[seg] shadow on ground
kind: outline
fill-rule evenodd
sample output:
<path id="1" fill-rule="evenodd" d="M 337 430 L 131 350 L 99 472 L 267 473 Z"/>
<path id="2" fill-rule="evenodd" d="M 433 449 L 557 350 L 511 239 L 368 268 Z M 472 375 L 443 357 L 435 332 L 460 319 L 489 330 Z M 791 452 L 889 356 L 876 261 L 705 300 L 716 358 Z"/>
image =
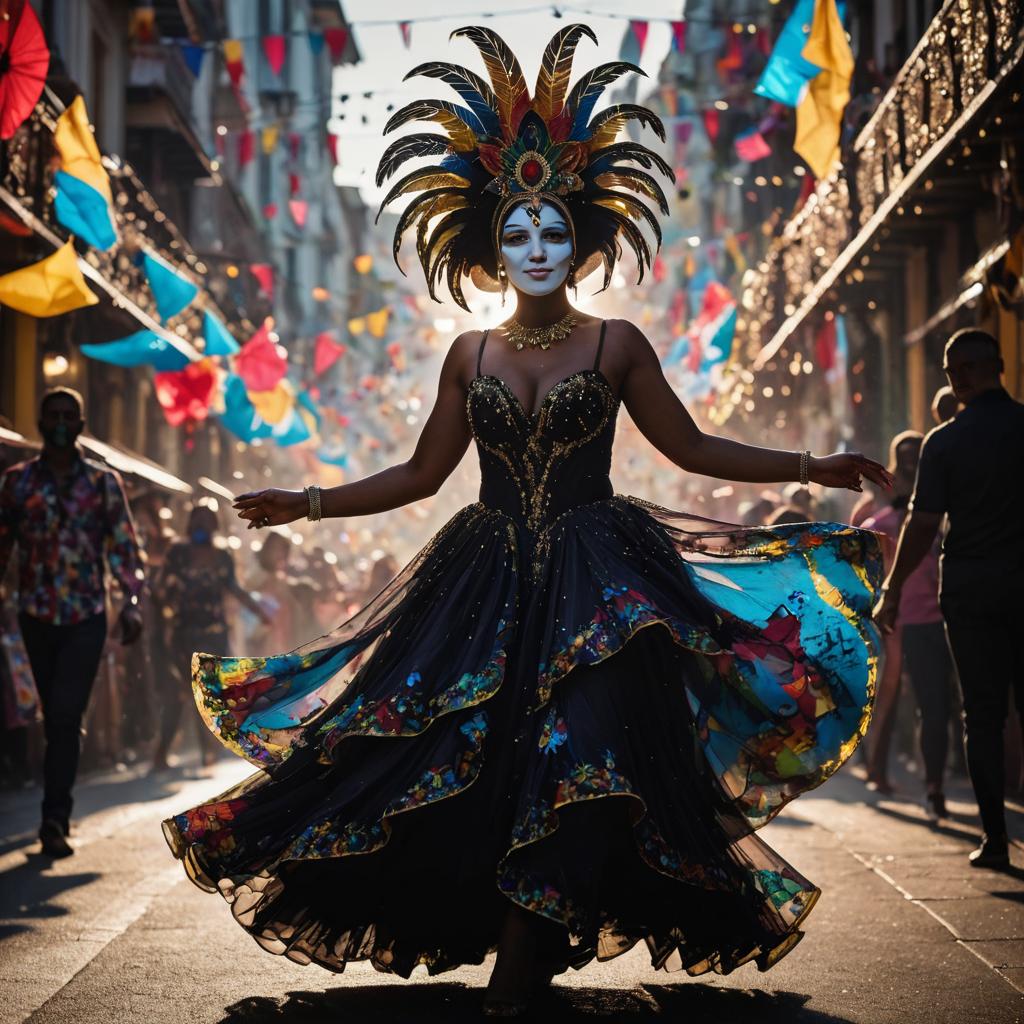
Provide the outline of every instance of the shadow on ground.
<path id="1" fill-rule="evenodd" d="M 728 989 L 694 982 L 687 984 L 637 986 L 627 990 L 556 986 L 548 997 L 538 1002 L 522 1020 L 570 1022 L 598 1019 L 631 1020 L 678 1020 L 698 1024 L 848 1024 L 848 1019 L 804 1009 L 809 996 L 797 993 Z M 280 999 L 253 997 L 228 1006 L 220 1024 L 262 1024 L 266 1022 L 321 1022 L 327 1020 L 372 1021 L 376 1024 L 430 1024 L 435 1021 L 456 1024 L 481 1021 L 482 989 L 458 984 L 409 984 L 402 985 L 358 986 L 331 989 L 324 992 L 291 992 Z"/>

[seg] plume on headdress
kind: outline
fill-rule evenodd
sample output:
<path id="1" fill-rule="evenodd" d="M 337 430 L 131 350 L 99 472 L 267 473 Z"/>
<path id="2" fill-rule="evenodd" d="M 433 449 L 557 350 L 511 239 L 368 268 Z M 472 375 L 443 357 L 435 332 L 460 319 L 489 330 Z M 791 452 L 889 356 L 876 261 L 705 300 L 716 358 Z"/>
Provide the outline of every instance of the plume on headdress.
<path id="1" fill-rule="evenodd" d="M 597 41 L 589 26 L 571 23 L 556 33 L 545 49 L 532 97 L 515 54 L 492 29 L 476 26 L 457 28 L 450 37 L 466 37 L 479 49 L 491 84 L 467 68 L 444 62 L 427 62 L 405 75 L 437 78 L 455 89 L 462 103 L 418 98 L 397 111 L 384 128 L 386 134 L 411 121 L 434 122 L 441 130 L 405 135 L 386 147 L 375 175 L 378 187 L 412 157 L 440 157 L 437 161 L 414 169 L 392 184 L 377 214 L 402 195 L 417 193 L 399 217 L 392 250 L 397 263 L 404 231 L 416 227 L 416 247 L 431 297 L 438 301 L 436 289 L 443 279 L 456 302 L 468 310 L 461 286 L 462 278 L 477 268 L 490 278 L 496 277 L 495 233 L 503 216 L 517 200 L 539 194 L 556 197 L 573 219 L 577 267 L 603 261 L 606 288 L 624 239 L 637 258 L 640 280 L 653 255 L 639 223 L 647 223 L 660 246 L 660 227 L 645 198 L 668 214 L 666 197 L 651 168 L 675 181 L 671 168 L 658 154 L 640 143 L 615 140 L 630 120 L 651 128 L 663 142 L 666 136 L 660 119 L 647 108 L 633 104 L 617 104 L 590 117 L 603 90 L 627 72 L 645 73 L 636 65 L 621 61 L 606 62 L 583 75 L 570 91 L 568 87 L 575 48 L 584 36 Z"/>

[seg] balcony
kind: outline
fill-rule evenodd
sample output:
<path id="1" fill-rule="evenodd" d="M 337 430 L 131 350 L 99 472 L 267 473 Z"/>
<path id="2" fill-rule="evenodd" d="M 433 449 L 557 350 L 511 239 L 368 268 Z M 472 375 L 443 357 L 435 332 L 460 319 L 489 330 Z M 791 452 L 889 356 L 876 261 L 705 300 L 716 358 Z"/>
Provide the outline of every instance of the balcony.
<path id="1" fill-rule="evenodd" d="M 963 178 L 963 154 L 951 156 L 952 145 L 1000 104 L 1001 135 L 1020 138 L 1019 102 L 1000 102 L 1022 86 L 1024 63 L 1024 0 L 947 0 L 867 122 L 843 155 L 842 166 L 825 179 L 789 223 L 745 282 L 743 297 L 753 369 L 760 370 L 848 271 L 847 283 L 862 281 L 868 257 L 864 250 L 873 241 L 871 262 L 884 261 L 886 247 L 907 243 L 907 229 L 889 225 L 893 215 L 912 203 L 918 219 L 912 228 L 920 238 L 929 219 L 955 217 L 957 204 L 970 203 L 981 172 L 999 165 L 999 139 L 990 138 L 972 165 L 973 186 Z"/>

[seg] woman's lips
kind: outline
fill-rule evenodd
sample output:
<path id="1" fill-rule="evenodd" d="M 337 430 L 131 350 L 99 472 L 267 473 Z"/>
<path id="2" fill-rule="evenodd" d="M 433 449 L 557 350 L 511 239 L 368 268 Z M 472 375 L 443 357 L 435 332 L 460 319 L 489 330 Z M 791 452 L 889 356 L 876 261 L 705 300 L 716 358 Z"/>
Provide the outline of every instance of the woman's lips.
<path id="1" fill-rule="evenodd" d="M 549 275 L 551 272 L 551 268 L 537 268 L 539 269 L 527 270 L 526 272 L 529 276 L 541 279 Z"/>

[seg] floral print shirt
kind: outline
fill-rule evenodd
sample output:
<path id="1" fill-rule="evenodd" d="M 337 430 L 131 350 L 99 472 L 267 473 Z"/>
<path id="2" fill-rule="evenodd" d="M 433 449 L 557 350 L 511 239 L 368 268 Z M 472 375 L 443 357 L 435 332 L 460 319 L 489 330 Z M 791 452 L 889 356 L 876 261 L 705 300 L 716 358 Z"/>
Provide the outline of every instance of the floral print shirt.
<path id="1" fill-rule="evenodd" d="M 18 588 L 20 612 L 56 625 L 74 624 L 105 611 L 105 562 L 126 598 L 140 595 L 144 583 L 143 561 L 119 475 L 79 455 L 67 477 L 59 481 L 41 455 L 7 469 L 0 478 L 0 577 L 6 568 L 16 542 L 19 550 Z"/>

